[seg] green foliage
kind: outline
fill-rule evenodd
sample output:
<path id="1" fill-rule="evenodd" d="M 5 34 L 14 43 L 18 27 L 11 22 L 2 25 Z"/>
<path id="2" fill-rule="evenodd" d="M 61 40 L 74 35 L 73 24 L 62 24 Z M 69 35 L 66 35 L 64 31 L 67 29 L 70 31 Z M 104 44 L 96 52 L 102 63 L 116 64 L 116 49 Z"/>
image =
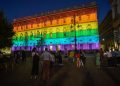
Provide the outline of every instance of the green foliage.
<path id="1" fill-rule="evenodd" d="M 9 47 L 13 46 L 12 45 L 12 36 L 14 35 L 13 28 L 12 24 L 9 22 L 8 21 L 3 12 L 4 11 L 0 11 L 0 48 Z"/>

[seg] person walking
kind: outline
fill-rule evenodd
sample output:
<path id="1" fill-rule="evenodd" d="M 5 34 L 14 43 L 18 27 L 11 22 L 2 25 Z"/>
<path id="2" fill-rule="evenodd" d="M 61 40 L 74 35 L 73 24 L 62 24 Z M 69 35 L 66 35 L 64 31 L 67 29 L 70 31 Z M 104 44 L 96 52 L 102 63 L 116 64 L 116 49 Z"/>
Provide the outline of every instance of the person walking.
<path id="1" fill-rule="evenodd" d="M 77 51 L 75 55 L 76 59 L 76 64 L 77 68 L 80 68 L 81 64 L 82 66 L 82 61 L 80 59 L 80 53 Z"/>
<path id="2" fill-rule="evenodd" d="M 51 53 L 49 53 L 47 48 L 45 48 L 45 51 L 41 54 L 41 58 L 43 58 L 43 79 L 45 82 L 45 84 L 47 80 L 48 81 L 50 77 L 50 69 L 51 63 L 50 65 L 52 58 L 52 57 Z"/>
<path id="3" fill-rule="evenodd" d="M 86 59 L 85 54 L 83 50 L 81 50 L 80 53 L 80 57 L 83 64 L 84 65 L 81 65 L 85 67 Z"/>
<path id="4" fill-rule="evenodd" d="M 39 56 L 37 52 L 36 48 L 33 48 L 32 53 L 32 66 L 31 79 L 37 79 L 38 78 L 39 66 Z"/>

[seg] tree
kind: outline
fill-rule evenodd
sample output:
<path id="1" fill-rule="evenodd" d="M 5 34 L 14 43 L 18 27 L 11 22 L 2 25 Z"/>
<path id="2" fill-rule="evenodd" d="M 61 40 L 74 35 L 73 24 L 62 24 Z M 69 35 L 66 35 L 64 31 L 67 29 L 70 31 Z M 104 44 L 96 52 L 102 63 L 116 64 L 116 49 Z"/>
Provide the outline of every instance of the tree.
<path id="1" fill-rule="evenodd" d="M 14 34 L 13 27 L 11 23 L 9 22 L 8 21 L 3 12 L 4 11 L 0 11 L 0 48 L 11 47 L 12 45 L 12 37 Z"/>

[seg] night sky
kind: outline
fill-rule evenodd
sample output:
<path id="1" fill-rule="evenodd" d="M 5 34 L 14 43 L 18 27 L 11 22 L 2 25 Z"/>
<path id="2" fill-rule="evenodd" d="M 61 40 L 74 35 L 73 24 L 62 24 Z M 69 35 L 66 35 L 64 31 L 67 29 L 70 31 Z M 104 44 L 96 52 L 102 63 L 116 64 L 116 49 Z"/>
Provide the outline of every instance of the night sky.
<path id="1" fill-rule="evenodd" d="M 0 0 L 0 10 L 3 10 L 9 21 L 13 21 L 13 19 L 27 16 L 30 16 L 44 12 L 53 11 L 58 9 L 62 9 L 72 7 L 77 5 L 77 6 L 81 4 L 93 1 L 96 1 L 98 5 L 98 15 L 99 23 L 101 22 L 107 13 L 110 9 L 110 7 L 109 0 Z"/>

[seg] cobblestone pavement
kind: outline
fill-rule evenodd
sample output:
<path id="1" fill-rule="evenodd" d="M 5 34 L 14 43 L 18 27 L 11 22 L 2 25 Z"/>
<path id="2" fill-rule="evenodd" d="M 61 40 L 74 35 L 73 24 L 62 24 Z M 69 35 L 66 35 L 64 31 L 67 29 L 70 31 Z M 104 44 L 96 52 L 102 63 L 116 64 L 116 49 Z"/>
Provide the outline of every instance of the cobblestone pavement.
<path id="1" fill-rule="evenodd" d="M 86 67 L 84 68 L 76 68 L 76 65 L 71 63 L 63 64 L 65 65 L 61 67 L 59 66 L 55 66 L 54 70 L 54 74 L 51 78 L 47 83 L 47 86 L 120 86 L 119 84 L 115 82 L 115 81 L 104 69 L 100 69 L 95 66 L 94 62 L 94 58 L 92 57 L 88 57 L 86 61 Z M 0 72 L 1 73 L 0 76 L 0 86 L 45 86 L 45 85 L 41 79 L 36 80 L 30 79 L 31 67 L 31 60 L 32 59 L 28 58 L 26 63 L 22 63 L 17 65 L 12 72 Z M 39 72 L 39 76 L 41 76 L 40 74 Z M 40 68 L 41 70 L 41 65 Z"/>

